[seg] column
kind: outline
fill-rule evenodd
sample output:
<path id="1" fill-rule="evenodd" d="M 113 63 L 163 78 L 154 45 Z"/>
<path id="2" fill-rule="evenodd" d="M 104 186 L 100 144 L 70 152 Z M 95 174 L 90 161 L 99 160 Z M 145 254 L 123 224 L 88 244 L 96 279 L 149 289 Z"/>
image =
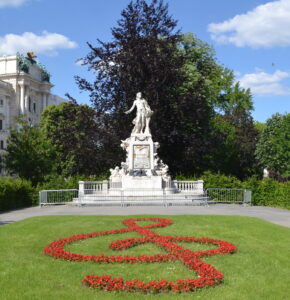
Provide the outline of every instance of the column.
<path id="1" fill-rule="evenodd" d="M 29 88 L 30 87 L 26 86 L 25 101 L 25 111 L 28 112 L 29 110 Z"/>
<path id="2" fill-rule="evenodd" d="M 43 93 L 42 108 L 42 112 L 47 106 L 47 94 Z"/>
<path id="3" fill-rule="evenodd" d="M 18 85 L 20 86 L 20 104 L 19 102 L 20 106 L 20 113 L 23 114 L 25 113 L 25 106 L 24 91 L 24 85 L 22 84 Z"/>

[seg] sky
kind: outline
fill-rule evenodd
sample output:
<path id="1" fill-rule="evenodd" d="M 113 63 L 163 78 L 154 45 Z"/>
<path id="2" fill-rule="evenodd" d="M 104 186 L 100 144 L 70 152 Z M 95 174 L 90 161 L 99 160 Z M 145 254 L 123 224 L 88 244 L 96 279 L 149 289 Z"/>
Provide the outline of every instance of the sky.
<path id="1" fill-rule="evenodd" d="M 178 27 L 183 33 L 192 32 L 200 39 L 212 45 L 216 52 L 216 57 L 219 63 L 235 72 L 236 80 L 240 82 L 241 87 L 250 88 L 252 92 L 254 105 L 253 117 L 255 121 L 264 122 L 276 112 L 283 113 L 290 112 L 290 61 L 289 57 L 290 43 L 290 0 L 267 1 L 263 0 L 245 0 L 241 1 L 225 0 L 168 0 L 170 15 L 178 21 Z M 79 90 L 73 77 L 77 75 L 92 80 L 94 74 L 85 67 L 76 62 L 90 52 L 86 42 L 97 45 L 97 39 L 107 42 L 111 40 L 111 28 L 116 26 L 121 12 L 130 1 L 124 0 L 0 0 L 0 56 L 7 55 L 14 55 L 18 52 L 25 53 L 32 50 L 38 56 L 37 60 L 45 66 L 51 74 L 51 81 L 54 85 L 52 92 L 64 98 L 65 93 L 69 93 L 81 103 L 90 104 L 88 94 Z"/>

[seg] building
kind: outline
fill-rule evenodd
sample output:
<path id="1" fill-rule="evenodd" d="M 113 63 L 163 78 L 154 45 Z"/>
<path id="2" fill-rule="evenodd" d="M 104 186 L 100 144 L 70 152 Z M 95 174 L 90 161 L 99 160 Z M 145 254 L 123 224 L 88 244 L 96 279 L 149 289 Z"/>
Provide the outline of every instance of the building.
<path id="1" fill-rule="evenodd" d="M 6 146 L 10 130 L 16 126 L 17 120 L 20 116 L 24 116 L 31 125 L 37 124 L 40 120 L 41 113 L 49 104 L 58 104 L 67 100 L 51 94 L 51 89 L 54 85 L 50 83 L 50 75 L 43 65 L 37 62 L 33 53 L 29 52 L 26 56 L 19 54 L 15 56 L 8 56 L 0 57 L 0 153 Z"/>

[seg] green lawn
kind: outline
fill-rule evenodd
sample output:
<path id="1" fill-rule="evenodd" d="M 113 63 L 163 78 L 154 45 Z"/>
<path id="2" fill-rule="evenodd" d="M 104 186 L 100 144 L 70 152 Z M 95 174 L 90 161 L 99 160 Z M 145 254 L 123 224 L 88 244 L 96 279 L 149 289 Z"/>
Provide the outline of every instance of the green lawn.
<path id="1" fill-rule="evenodd" d="M 251 300 L 261 299 L 286 300 L 290 299 L 290 228 L 286 228 L 253 218 L 233 216 L 163 216 L 174 221 L 173 225 L 163 228 L 152 229 L 163 235 L 173 235 L 217 238 L 234 243 L 238 248 L 238 253 L 214 256 L 204 259 L 218 270 L 224 273 L 224 283 L 214 288 L 204 289 L 194 293 L 146 295 L 138 293 L 110 292 L 99 291 L 81 286 L 81 280 L 88 274 L 109 274 L 116 278 L 121 276 L 125 279 L 139 279 L 145 281 L 163 279 L 172 280 L 184 278 L 192 278 L 196 276 L 179 262 L 175 262 L 143 264 L 98 264 L 91 262 L 71 262 L 53 258 L 42 254 L 43 247 L 55 240 L 76 234 L 115 229 L 125 226 L 120 221 L 127 217 L 119 216 L 49 216 L 47 217 L 37 217 L 0 227 L 0 299 L 22 300 L 43 299 L 127 299 L 193 299 L 236 300 L 240 299 Z M 127 255 L 162 253 L 160 249 L 153 245 L 147 244 L 119 252 L 111 250 L 107 247 L 111 241 L 139 235 L 135 233 L 125 233 L 89 239 L 69 245 L 66 249 L 75 252 L 87 254 L 120 254 Z M 188 244 L 182 243 L 184 247 L 199 250 L 207 249 L 213 247 L 194 243 Z"/>

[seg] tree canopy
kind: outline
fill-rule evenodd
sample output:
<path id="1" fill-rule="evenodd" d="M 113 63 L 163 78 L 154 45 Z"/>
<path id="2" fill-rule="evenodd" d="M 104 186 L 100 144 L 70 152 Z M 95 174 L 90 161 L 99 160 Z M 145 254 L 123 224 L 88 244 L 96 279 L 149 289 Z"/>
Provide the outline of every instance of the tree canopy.
<path id="1" fill-rule="evenodd" d="M 75 77 L 81 90 L 89 91 L 91 103 L 96 110 L 97 115 L 101 117 L 108 134 L 113 142 L 112 147 L 119 149 L 119 140 L 127 137 L 131 129 L 131 117 L 123 114 L 131 105 L 137 92 L 141 91 L 148 101 L 154 113 L 151 124 L 151 129 L 154 139 L 160 142 L 160 155 L 165 162 L 170 164 L 170 168 L 173 173 L 196 174 L 210 168 L 214 159 L 216 143 L 213 134 L 218 131 L 213 129 L 211 120 L 218 114 L 226 114 L 230 116 L 238 109 L 248 113 L 252 108 L 250 91 L 239 88 L 239 83 L 235 83 L 233 72 L 218 63 L 213 48 L 191 34 L 181 34 L 177 27 L 177 22 L 168 14 L 168 5 L 162 1 L 154 0 L 149 4 L 144 0 L 131 1 L 121 13 L 121 18 L 112 30 L 112 41 L 107 43 L 97 39 L 97 47 L 88 42 L 90 53 L 83 59 L 84 64 L 97 75 L 93 83 L 83 78 Z M 117 150 L 114 163 L 119 163 L 124 155 L 121 151 Z"/>
<path id="2" fill-rule="evenodd" d="M 102 172 L 110 167 L 110 155 L 113 156 L 113 150 L 110 151 L 110 141 L 103 127 L 102 123 L 93 109 L 86 105 L 79 105 L 75 102 L 66 102 L 59 105 L 52 105 L 46 108 L 42 115 L 41 127 L 44 134 L 47 138 L 54 146 L 56 150 L 58 164 L 57 173 L 67 176 L 79 174 L 88 175 L 93 175 Z M 104 157 L 104 150 L 106 154 Z"/>
<path id="3" fill-rule="evenodd" d="M 269 118 L 266 122 L 266 125 L 263 130 L 260 138 L 257 145 L 256 152 L 257 157 L 261 164 L 268 169 L 277 173 L 281 176 L 285 178 L 290 177 L 290 113 L 282 115 L 278 113 Z"/>
<path id="4" fill-rule="evenodd" d="M 56 155 L 55 157 L 55 150 L 52 144 L 45 137 L 38 126 L 30 126 L 25 120 L 19 120 L 19 124 L 17 128 L 11 131 L 11 134 L 8 140 L 7 147 L 4 157 L 4 162 L 5 168 L 9 173 L 18 175 L 21 177 L 31 181 L 33 185 L 44 180 L 45 175 L 54 172 Z"/>

